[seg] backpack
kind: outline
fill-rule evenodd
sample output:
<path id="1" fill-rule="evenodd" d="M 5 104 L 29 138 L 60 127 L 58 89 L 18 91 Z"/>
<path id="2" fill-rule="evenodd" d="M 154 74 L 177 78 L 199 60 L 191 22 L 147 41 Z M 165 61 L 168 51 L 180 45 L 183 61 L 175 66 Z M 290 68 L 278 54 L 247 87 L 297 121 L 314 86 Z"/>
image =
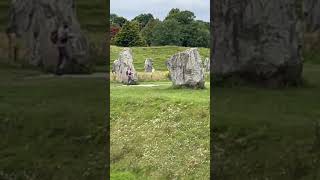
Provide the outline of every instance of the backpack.
<path id="1" fill-rule="evenodd" d="M 56 44 L 58 41 L 58 30 L 53 30 L 55 31 L 51 32 L 51 36 L 50 37 L 53 44 Z"/>

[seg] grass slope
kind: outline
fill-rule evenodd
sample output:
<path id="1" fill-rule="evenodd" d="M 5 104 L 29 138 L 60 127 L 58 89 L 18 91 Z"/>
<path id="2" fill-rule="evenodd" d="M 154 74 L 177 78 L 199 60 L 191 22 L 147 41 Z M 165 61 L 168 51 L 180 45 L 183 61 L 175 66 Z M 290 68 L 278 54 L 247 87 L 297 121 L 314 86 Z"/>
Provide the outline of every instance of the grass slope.
<path id="1" fill-rule="evenodd" d="M 105 79 L 87 79 L 57 78 L 23 79 L 27 76 L 40 74 L 39 72 L 31 70 L 25 70 L 7 66 L 0 64 L 0 71 L 0 172 L 0 179 L 41 179 L 46 180 L 63 179 L 77 179 L 81 180 L 90 179 L 101 179 L 104 173 L 103 169 L 106 155 L 104 150 L 105 142 L 104 128 L 105 118 L 105 83 Z"/>
<path id="2" fill-rule="evenodd" d="M 171 82 L 154 82 L 150 84 L 156 84 L 161 85 L 156 87 L 141 87 L 123 86 L 119 84 L 111 83 L 111 166 L 112 170 L 111 175 L 113 180 L 119 180 L 128 179 L 132 180 L 155 179 L 209 179 L 209 140 L 210 136 L 209 131 L 209 86 L 207 83 L 207 89 L 203 90 L 177 89 L 171 89 Z"/>
<path id="3" fill-rule="evenodd" d="M 134 61 L 135 69 L 138 71 L 144 71 L 144 63 L 146 58 L 152 58 L 154 62 L 154 68 L 159 71 L 167 71 L 167 69 L 165 63 L 171 56 L 177 53 L 185 50 L 189 48 L 188 47 L 168 46 L 159 46 L 157 47 L 132 47 Z M 118 59 L 119 55 L 120 51 L 121 52 L 123 48 L 124 47 L 110 46 L 110 66 L 111 68 L 114 61 L 114 60 Z M 207 57 L 210 57 L 210 53 L 209 48 L 199 48 L 199 51 L 202 58 L 203 59 Z"/>
<path id="4" fill-rule="evenodd" d="M 308 83 L 305 87 L 280 89 L 263 89 L 252 87 L 234 87 L 230 88 L 215 87 L 213 107 L 215 113 L 214 142 L 216 142 L 215 155 L 215 167 L 217 179 L 233 180 L 248 179 L 274 179 L 293 180 L 297 179 L 302 180 L 320 179 L 320 134 L 320 126 L 314 125 L 320 122 L 320 65 L 312 64 L 305 64 L 303 76 Z"/>

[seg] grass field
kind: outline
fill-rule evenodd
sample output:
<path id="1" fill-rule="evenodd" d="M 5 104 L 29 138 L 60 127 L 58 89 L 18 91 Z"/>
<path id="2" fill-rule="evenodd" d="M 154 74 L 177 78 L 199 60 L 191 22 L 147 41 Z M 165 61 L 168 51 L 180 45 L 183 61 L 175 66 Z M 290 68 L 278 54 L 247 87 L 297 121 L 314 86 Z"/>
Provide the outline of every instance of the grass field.
<path id="1" fill-rule="evenodd" d="M 90 179 L 103 179 L 106 154 L 104 150 L 105 144 L 105 111 L 106 105 L 104 99 L 106 98 L 105 79 L 93 78 L 88 79 L 84 78 L 37 78 L 39 71 L 21 69 L 1 64 L 0 69 L 0 169 L 0 179 L 9 180 L 26 180 L 30 179 L 53 180 L 64 180 L 75 179 L 79 180 Z M 34 76 L 35 78 L 25 79 Z"/>
<path id="2" fill-rule="evenodd" d="M 138 71 L 144 71 L 144 63 L 146 58 L 152 58 L 154 62 L 154 66 L 155 70 L 160 71 L 167 71 L 167 66 L 166 68 L 165 62 L 173 55 L 177 53 L 185 50 L 189 48 L 188 47 L 168 46 L 160 46 L 158 47 L 132 47 L 133 56 L 135 69 Z M 119 55 L 120 51 L 121 52 L 123 48 L 124 47 L 110 46 L 110 66 L 111 68 L 114 61 L 114 60 L 118 59 Z M 208 57 L 210 57 L 210 53 L 209 48 L 199 48 L 199 52 L 203 60 Z"/>
<path id="3" fill-rule="evenodd" d="M 304 87 L 279 89 L 266 89 L 251 87 L 235 87 L 229 88 L 215 87 L 213 90 L 214 100 L 212 109 L 215 113 L 214 141 L 216 146 L 215 151 L 215 168 L 217 179 L 231 180 L 250 179 L 315 180 L 320 179 L 320 115 L 320 64 L 314 64 L 306 63 L 304 67 L 304 71 L 303 75 L 307 83 Z"/>
<path id="4" fill-rule="evenodd" d="M 112 171 L 111 175 L 113 180 L 121 180 L 126 178 L 131 180 L 152 179 L 208 179 L 209 175 L 209 102 L 210 86 L 207 82 L 205 90 L 173 89 L 170 82 L 165 81 L 163 82 L 150 82 L 141 84 L 155 84 L 160 86 L 152 87 L 122 86 L 121 84 L 111 83 L 111 165 Z"/>

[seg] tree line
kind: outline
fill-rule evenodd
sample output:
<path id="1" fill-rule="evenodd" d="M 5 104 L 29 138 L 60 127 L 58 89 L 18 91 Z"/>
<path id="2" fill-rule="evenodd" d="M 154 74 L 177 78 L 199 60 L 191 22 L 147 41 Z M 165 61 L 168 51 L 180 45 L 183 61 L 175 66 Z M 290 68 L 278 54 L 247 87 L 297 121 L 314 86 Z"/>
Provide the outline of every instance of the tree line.
<path id="1" fill-rule="evenodd" d="M 175 8 L 170 10 L 170 11 L 163 21 L 154 18 L 153 14 L 141 14 L 137 16 L 130 21 L 123 17 L 119 16 L 115 14 L 110 14 L 110 36 L 111 44 L 113 45 L 125 47 L 140 46 L 155 46 L 172 45 L 190 47 L 209 47 L 210 37 L 210 26 L 209 22 L 205 22 L 200 20 L 195 20 L 196 17 L 193 12 L 189 11 L 182 11 L 179 9 Z"/>

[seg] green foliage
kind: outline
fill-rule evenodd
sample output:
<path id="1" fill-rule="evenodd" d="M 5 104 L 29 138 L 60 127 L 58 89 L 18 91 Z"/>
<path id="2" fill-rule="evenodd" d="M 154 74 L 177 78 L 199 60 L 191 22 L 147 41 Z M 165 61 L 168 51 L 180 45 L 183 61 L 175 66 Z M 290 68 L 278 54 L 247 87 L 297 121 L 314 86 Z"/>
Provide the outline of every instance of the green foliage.
<path id="1" fill-rule="evenodd" d="M 154 45 L 155 46 L 172 45 L 190 47 L 209 47 L 210 35 L 210 28 L 209 23 L 197 20 L 196 22 L 194 13 L 190 11 L 181 11 L 178 9 L 172 9 L 168 14 L 164 21 L 160 21 L 154 18 L 152 14 L 143 14 L 139 15 L 132 20 L 132 22 L 138 22 L 141 30 L 140 33 L 142 37 L 145 41 L 148 46 Z"/>
<path id="2" fill-rule="evenodd" d="M 146 46 L 145 40 L 142 38 L 139 32 L 139 23 L 135 21 L 131 21 L 133 22 L 126 22 L 123 26 L 119 33 L 115 36 L 114 43 L 115 45 L 124 47 L 141 46 Z"/>
<path id="3" fill-rule="evenodd" d="M 155 28 L 160 22 L 160 21 L 156 19 L 153 19 L 149 21 L 146 25 L 141 31 L 142 32 L 140 32 L 142 36 L 146 41 L 147 45 L 150 46 L 152 42 L 153 38 L 153 33 L 155 29 Z"/>
<path id="4" fill-rule="evenodd" d="M 184 24 L 188 24 L 194 21 L 195 17 L 196 17 L 193 12 L 189 11 L 180 11 L 179 9 L 175 8 L 171 10 L 168 15 L 168 16 L 164 19 L 167 20 L 173 19 L 178 21 L 179 23 Z"/>
<path id="5" fill-rule="evenodd" d="M 182 29 L 177 20 L 172 20 L 174 19 L 170 20 L 167 20 L 163 22 L 156 25 L 154 29 L 152 42 L 152 45 L 158 46 L 169 45 L 175 45 L 180 46 L 182 45 L 181 40 L 182 42 L 181 35 L 181 29 Z"/>
<path id="6" fill-rule="evenodd" d="M 110 23 L 111 25 L 115 25 L 121 27 L 123 27 L 124 24 L 128 22 L 128 21 L 127 19 L 123 17 L 119 17 L 118 15 L 114 14 L 110 14 Z"/>
<path id="7" fill-rule="evenodd" d="M 148 13 L 149 14 L 141 14 L 137 16 L 132 20 L 135 21 L 136 21 L 140 23 L 140 29 L 144 28 L 147 24 L 148 22 L 154 20 L 154 18 L 152 14 Z"/>

